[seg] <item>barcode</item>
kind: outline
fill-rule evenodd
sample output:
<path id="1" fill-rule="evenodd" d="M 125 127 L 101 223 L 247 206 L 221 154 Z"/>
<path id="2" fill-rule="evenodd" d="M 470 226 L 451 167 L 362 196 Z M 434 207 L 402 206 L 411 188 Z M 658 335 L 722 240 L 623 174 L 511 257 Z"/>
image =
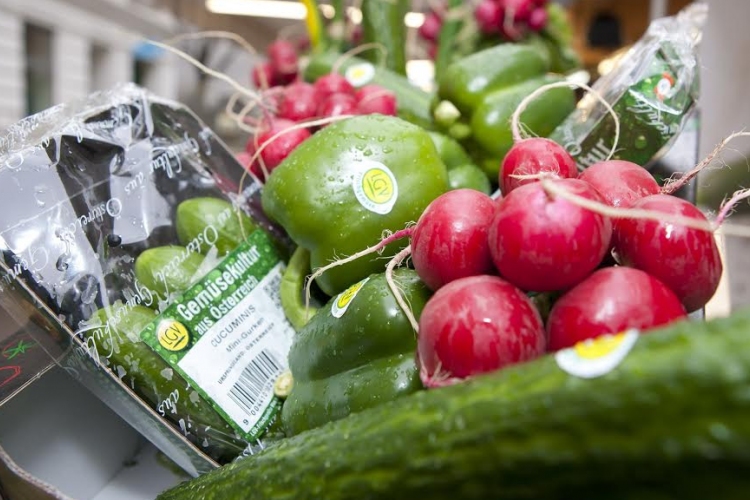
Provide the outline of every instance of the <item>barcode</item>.
<path id="1" fill-rule="evenodd" d="M 268 280 L 264 287 L 264 290 L 277 306 L 281 307 L 280 290 L 281 278 L 281 274 L 276 274 Z"/>
<path id="2" fill-rule="evenodd" d="M 244 369 L 239 378 L 229 391 L 229 397 L 249 415 L 255 415 L 271 393 L 269 389 L 282 371 L 280 364 L 275 354 L 267 349 L 263 349 L 258 354 Z"/>

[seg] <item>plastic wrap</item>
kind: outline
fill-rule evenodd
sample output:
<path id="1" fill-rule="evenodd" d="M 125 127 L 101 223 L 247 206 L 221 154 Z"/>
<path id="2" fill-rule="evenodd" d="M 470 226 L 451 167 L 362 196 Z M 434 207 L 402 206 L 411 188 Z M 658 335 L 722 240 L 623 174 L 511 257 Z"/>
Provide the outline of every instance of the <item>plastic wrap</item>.
<path id="1" fill-rule="evenodd" d="M 48 351 L 68 372 L 81 379 L 161 448 L 184 465 L 186 452 L 196 474 L 214 460 L 220 464 L 261 447 L 274 437 L 273 426 L 280 403 L 273 393 L 273 382 L 286 368 L 286 357 L 293 333 L 278 303 L 278 284 L 290 247 L 288 238 L 264 216 L 260 207 L 260 186 L 248 176 L 240 193 L 241 167 L 226 146 L 191 111 L 176 103 L 160 99 L 129 83 L 94 95 L 80 103 L 56 107 L 11 126 L 0 139 L 0 287 L 0 306 L 16 315 L 35 316 L 42 337 L 57 339 Z"/>
<path id="2" fill-rule="evenodd" d="M 613 158 L 630 161 L 647 167 L 663 155 L 683 128 L 697 101 L 699 90 L 698 48 L 708 9 L 705 4 L 697 3 L 689 6 L 673 17 L 666 17 L 653 21 L 644 35 L 618 62 L 617 66 L 594 83 L 593 89 L 612 105 L 620 120 L 620 137 Z M 578 163 L 580 170 L 606 158 L 612 148 L 615 135 L 615 123 L 606 108 L 593 96 L 587 94 L 579 103 L 577 109 L 552 133 L 551 138 L 565 147 Z"/>

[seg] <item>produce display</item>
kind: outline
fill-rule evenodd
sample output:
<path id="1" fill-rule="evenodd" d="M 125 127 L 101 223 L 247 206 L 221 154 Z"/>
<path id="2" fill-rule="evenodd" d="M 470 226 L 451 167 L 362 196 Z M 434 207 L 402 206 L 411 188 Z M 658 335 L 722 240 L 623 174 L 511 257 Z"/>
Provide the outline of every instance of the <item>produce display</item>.
<path id="1" fill-rule="evenodd" d="M 750 191 L 737 193 L 711 218 L 679 193 L 711 160 L 663 183 L 648 170 L 681 131 L 697 98 L 696 49 L 706 7 L 698 5 L 654 24 L 622 65 L 590 87 L 567 79 L 576 59 L 564 56 L 570 32 L 558 5 L 534 0 L 434 3 L 418 34 L 436 50 L 434 90 L 417 89 L 406 75 L 405 26 L 409 3 L 363 0 L 361 41 L 352 48 L 334 36 L 313 1 L 308 0 L 308 49 L 279 38 L 266 49 L 266 60 L 249 71 L 253 86 L 240 92 L 248 102 L 233 116 L 247 136 L 244 150 L 233 154 L 190 112 L 131 86 L 88 102 L 83 113 L 63 113 L 47 135 L 73 152 L 50 163 L 50 144 L 20 127 L 25 146 L 0 154 L 6 163 L 22 150 L 21 169 L 5 174 L 27 186 L 40 164 L 61 171 L 46 180 L 57 187 L 66 226 L 38 207 L 0 217 L 4 269 L 22 268 L 15 278 L 52 312 L 76 352 L 104 371 L 123 397 L 136 396 L 160 436 L 178 437 L 196 462 L 206 459 L 192 480 L 161 495 L 161 499 L 563 498 L 740 498 L 748 463 L 745 388 L 748 382 L 747 313 L 711 322 L 692 319 L 716 294 L 724 267 L 714 233 Z M 59 265 L 29 269 L 25 236 L 11 222 L 42 217 L 34 233 Z M 467 28 L 479 33 L 465 53 L 445 59 Z M 345 21 L 341 2 L 332 23 Z"/>

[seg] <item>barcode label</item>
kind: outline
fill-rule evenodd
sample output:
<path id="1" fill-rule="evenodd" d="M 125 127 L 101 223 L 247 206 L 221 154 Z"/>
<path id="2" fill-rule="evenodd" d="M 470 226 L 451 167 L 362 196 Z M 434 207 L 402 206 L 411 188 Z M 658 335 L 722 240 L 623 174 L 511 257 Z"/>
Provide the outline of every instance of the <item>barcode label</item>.
<path id="1" fill-rule="evenodd" d="M 264 291 L 278 307 L 281 307 L 280 286 L 282 278 L 281 274 L 273 274 L 267 282 L 267 283 L 264 287 Z"/>
<path id="2" fill-rule="evenodd" d="M 273 395 L 273 385 L 275 381 L 282 372 L 281 364 L 275 354 L 267 349 L 263 349 L 258 354 L 244 369 L 239 378 L 229 391 L 229 397 L 249 415 L 255 416 L 264 405 Z"/>

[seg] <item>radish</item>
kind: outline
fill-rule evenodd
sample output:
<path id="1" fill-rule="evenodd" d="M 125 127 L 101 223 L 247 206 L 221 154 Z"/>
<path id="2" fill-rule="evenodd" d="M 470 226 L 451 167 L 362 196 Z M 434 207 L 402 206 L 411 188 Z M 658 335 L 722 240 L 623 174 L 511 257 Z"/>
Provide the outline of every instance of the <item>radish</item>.
<path id="1" fill-rule="evenodd" d="M 317 116 L 323 118 L 344 115 L 357 114 L 357 103 L 356 99 L 353 95 L 341 93 L 336 93 L 331 95 L 323 101 L 320 104 L 317 110 Z"/>
<path id="2" fill-rule="evenodd" d="M 320 103 L 333 94 L 348 94 L 353 96 L 355 92 L 354 88 L 344 76 L 337 73 L 329 73 L 315 81 L 314 85 L 317 95 L 318 102 Z"/>
<path id="3" fill-rule="evenodd" d="M 527 25 L 530 30 L 537 32 L 543 30 L 546 26 L 548 22 L 548 13 L 546 9 L 540 7 L 532 10 L 529 15 L 527 21 Z"/>
<path id="4" fill-rule="evenodd" d="M 424 21 L 417 31 L 420 37 L 429 42 L 437 42 L 439 33 L 442 26 L 442 20 L 440 16 L 433 11 L 426 15 Z"/>
<path id="5" fill-rule="evenodd" d="M 494 267 L 488 244 L 488 229 L 496 208 L 496 203 L 488 195 L 472 189 L 457 189 L 446 193 L 433 200 L 421 215 L 412 233 L 412 259 L 415 269 L 422 280 L 430 289 L 435 290 L 450 282 L 463 277 L 486 274 L 494 274 Z"/>
<path id="6" fill-rule="evenodd" d="M 607 334 L 616 334 L 633 327 L 643 331 L 686 318 L 686 312 L 679 299 L 666 285 L 644 271 L 626 267 L 611 267 L 596 271 L 585 280 L 559 298 L 553 306 L 547 321 L 548 349 L 554 351 L 573 346 L 579 342 Z"/>
<path id="7" fill-rule="evenodd" d="M 277 75 L 283 76 L 296 76 L 299 68 L 297 50 L 293 43 L 289 41 L 280 39 L 271 43 L 267 49 L 267 53 L 271 67 Z"/>
<path id="8" fill-rule="evenodd" d="M 643 270 L 661 281 L 673 290 L 682 302 L 688 312 L 693 312 L 703 307 L 715 293 L 724 269 L 713 232 L 691 227 L 677 223 L 635 217 L 616 220 L 614 235 L 615 252 L 620 263 Z M 665 194 L 655 194 L 637 200 L 630 208 L 686 217 L 709 225 L 708 221 L 699 209 L 687 201 Z"/>
<path id="9" fill-rule="evenodd" d="M 278 117 L 294 121 L 302 121 L 316 117 L 318 104 L 316 91 L 313 85 L 305 82 L 298 82 L 288 86 L 284 89 L 283 96 L 278 108 Z"/>
<path id="10" fill-rule="evenodd" d="M 486 34 L 498 33 L 498 27 L 503 23 L 503 8 L 499 3 L 493 0 L 482 0 L 477 6 L 474 11 L 474 17 L 481 31 Z"/>
<path id="11" fill-rule="evenodd" d="M 502 277 L 524 290 L 540 292 L 565 290 L 579 283 L 598 267 L 609 248 L 612 232 L 612 225 L 609 218 L 586 209 L 561 197 L 550 194 L 545 190 L 545 183 L 552 183 L 560 188 L 583 198 L 603 203 L 601 195 L 586 182 L 576 179 L 559 179 L 533 183 L 516 188 L 501 200 L 489 230 L 489 244 L 495 266 Z"/>
<path id="12" fill-rule="evenodd" d="M 355 97 L 357 102 L 356 110 L 358 114 L 372 114 L 376 113 L 384 115 L 396 116 L 397 112 L 397 103 L 395 94 L 377 85 L 371 84 L 363 87 L 358 90 Z"/>
<path id="13" fill-rule="evenodd" d="M 544 138 L 529 138 L 516 141 L 502 161 L 499 183 L 504 196 L 519 186 L 539 181 L 539 174 L 545 173 L 562 178 L 574 178 L 579 175 L 575 161 L 565 149 L 554 141 Z"/>
<path id="14" fill-rule="evenodd" d="M 541 317 L 529 298 L 520 290 L 497 276 L 473 276 L 456 280 L 439 289 L 426 304 L 419 319 L 418 358 L 421 380 L 426 387 L 432 388 L 454 384 L 468 378 L 539 357 L 545 352 L 545 334 Z"/>
<path id="15" fill-rule="evenodd" d="M 275 72 L 269 62 L 263 62 L 255 65 L 252 70 L 252 80 L 256 88 L 266 89 L 278 84 Z"/>
<path id="16" fill-rule="evenodd" d="M 528 20 L 534 8 L 534 6 L 531 0 L 504 0 L 503 5 L 504 3 L 505 11 L 510 15 L 511 13 L 513 17 L 512 19 L 517 22 L 524 22 Z"/>
<path id="17" fill-rule="evenodd" d="M 609 160 L 593 164 L 581 173 L 578 178 L 592 185 L 602 196 L 608 205 L 616 207 L 627 207 L 641 197 L 660 193 L 660 186 L 648 171 L 634 163 L 621 160 Z"/>
<path id="18" fill-rule="evenodd" d="M 264 127 L 258 131 L 256 140 L 259 150 L 261 146 L 265 145 L 259 154 L 267 173 L 272 172 L 298 145 L 311 136 L 310 131 L 305 128 L 296 128 L 275 137 L 285 130 L 294 127 L 296 123 L 282 118 L 272 120 L 271 124 Z M 266 176 L 262 169 L 259 169 L 261 180 L 265 180 Z"/>

